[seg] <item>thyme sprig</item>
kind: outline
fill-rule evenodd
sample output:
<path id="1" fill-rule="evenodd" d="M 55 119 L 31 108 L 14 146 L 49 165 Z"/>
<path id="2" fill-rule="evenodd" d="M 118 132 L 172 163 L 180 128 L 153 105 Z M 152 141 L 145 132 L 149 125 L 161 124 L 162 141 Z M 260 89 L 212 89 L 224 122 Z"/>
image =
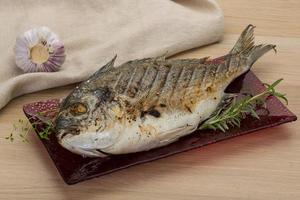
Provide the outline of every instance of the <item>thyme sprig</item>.
<path id="1" fill-rule="evenodd" d="M 54 128 L 53 122 L 50 120 L 43 120 L 43 122 L 37 121 L 39 122 L 32 123 L 33 128 L 38 131 L 37 132 L 38 134 L 41 139 L 47 139 L 48 141 L 49 137 L 49 136 L 52 132 Z M 38 126 L 42 126 L 40 130 Z"/>
<path id="2" fill-rule="evenodd" d="M 14 142 L 16 138 L 15 139 L 15 135 L 17 135 L 19 140 L 20 138 L 22 142 L 27 143 L 29 142 L 28 138 L 27 138 L 29 133 L 32 129 L 32 127 L 36 130 L 38 134 L 41 139 L 49 139 L 49 136 L 53 130 L 53 124 L 51 120 L 45 119 L 43 113 L 39 112 L 38 113 L 30 117 L 29 116 L 29 120 L 24 119 L 20 119 L 16 122 L 13 125 L 12 131 L 11 132 L 5 139 L 11 141 L 9 142 Z M 35 122 L 31 123 L 30 122 L 31 120 L 35 120 Z M 38 118 L 38 120 L 35 119 Z"/>
<path id="3" fill-rule="evenodd" d="M 27 121 L 23 119 L 19 119 L 16 123 L 13 124 L 13 127 L 11 133 L 4 139 L 11 141 L 9 142 L 13 142 L 15 139 L 15 135 L 17 135 L 19 139 L 21 139 L 22 142 L 27 143 L 30 141 L 27 138 L 27 136 L 30 131 L 30 125 L 29 121 Z"/>
<path id="4" fill-rule="evenodd" d="M 239 101 L 235 98 L 229 103 L 226 104 L 213 113 L 211 117 L 199 126 L 200 130 L 206 129 L 219 130 L 223 132 L 227 131 L 231 127 L 240 127 L 241 120 L 245 119 L 248 114 L 257 119 L 260 119 L 255 109 L 260 105 L 264 104 L 269 96 L 274 96 L 279 98 L 283 100 L 288 104 L 288 101 L 284 94 L 275 91 L 275 87 L 284 79 L 279 79 L 271 84 L 263 84 L 266 86 L 266 90 L 254 96 L 247 96 Z"/>

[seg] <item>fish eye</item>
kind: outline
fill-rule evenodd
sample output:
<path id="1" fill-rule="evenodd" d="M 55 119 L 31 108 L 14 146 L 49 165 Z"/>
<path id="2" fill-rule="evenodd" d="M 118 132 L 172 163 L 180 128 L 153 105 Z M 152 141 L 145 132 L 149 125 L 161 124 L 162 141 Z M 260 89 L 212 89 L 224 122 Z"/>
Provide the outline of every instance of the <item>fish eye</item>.
<path id="1" fill-rule="evenodd" d="M 82 103 L 75 103 L 71 105 L 70 108 L 70 112 L 74 115 L 79 115 L 83 114 L 87 112 L 87 107 Z"/>

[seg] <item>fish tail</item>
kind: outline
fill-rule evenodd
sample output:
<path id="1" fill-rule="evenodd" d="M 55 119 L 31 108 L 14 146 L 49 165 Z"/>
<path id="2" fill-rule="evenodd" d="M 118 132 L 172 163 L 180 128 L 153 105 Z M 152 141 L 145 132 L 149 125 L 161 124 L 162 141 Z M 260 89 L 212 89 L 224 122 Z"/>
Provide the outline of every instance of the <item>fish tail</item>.
<path id="1" fill-rule="evenodd" d="M 255 45 L 254 42 L 254 28 L 256 27 L 250 24 L 245 29 L 242 33 L 238 40 L 230 52 L 231 55 L 235 55 L 245 57 L 247 61 L 246 62 L 248 67 L 251 67 L 255 61 L 267 52 L 272 49 L 276 52 L 276 45 L 270 44 L 263 44 Z"/>

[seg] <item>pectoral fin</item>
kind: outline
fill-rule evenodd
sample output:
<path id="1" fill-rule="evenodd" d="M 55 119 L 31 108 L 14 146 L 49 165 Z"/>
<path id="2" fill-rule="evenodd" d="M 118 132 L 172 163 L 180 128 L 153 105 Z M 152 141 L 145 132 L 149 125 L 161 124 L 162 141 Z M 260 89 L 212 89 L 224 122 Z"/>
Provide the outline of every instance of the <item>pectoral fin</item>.
<path id="1" fill-rule="evenodd" d="M 193 132 L 197 127 L 187 124 L 187 125 L 175 128 L 161 133 L 159 138 L 161 146 L 168 144 L 169 144 L 175 141 L 181 137 L 188 134 L 189 133 Z"/>

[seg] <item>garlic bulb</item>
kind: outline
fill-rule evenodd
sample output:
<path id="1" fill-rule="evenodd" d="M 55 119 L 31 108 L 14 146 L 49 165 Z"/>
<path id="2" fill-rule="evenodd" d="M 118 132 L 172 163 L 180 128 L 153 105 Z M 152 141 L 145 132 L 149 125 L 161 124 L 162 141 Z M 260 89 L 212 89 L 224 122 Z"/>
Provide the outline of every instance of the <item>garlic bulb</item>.
<path id="1" fill-rule="evenodd" d="M 35 28 L 27 31 L 23 34 L 18 37 L 16 41 L 15 50 L 15 59 L 17 66 L 25 72 L 51 72 L 58 71 L 65 59 L 65 52 L 63 43 L 59 41 L 58 36 L 52 32 L 46 27 L 38 27 L 40 28 Z"/>

